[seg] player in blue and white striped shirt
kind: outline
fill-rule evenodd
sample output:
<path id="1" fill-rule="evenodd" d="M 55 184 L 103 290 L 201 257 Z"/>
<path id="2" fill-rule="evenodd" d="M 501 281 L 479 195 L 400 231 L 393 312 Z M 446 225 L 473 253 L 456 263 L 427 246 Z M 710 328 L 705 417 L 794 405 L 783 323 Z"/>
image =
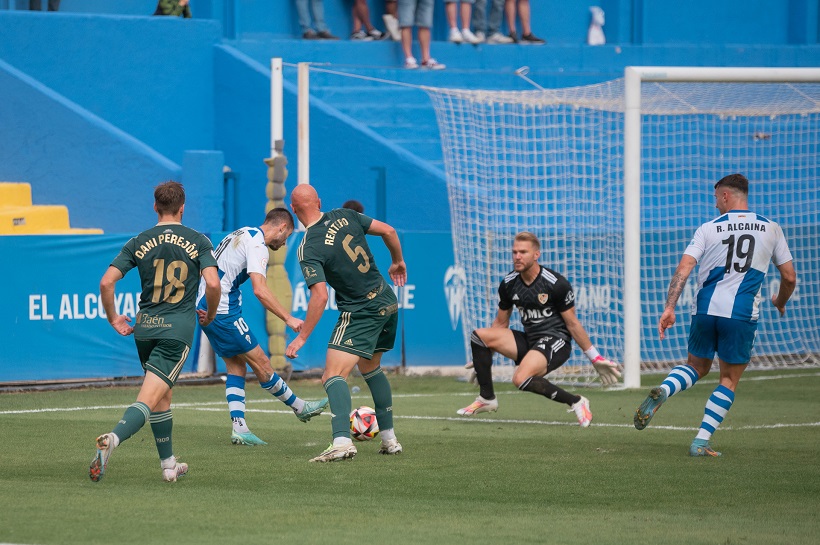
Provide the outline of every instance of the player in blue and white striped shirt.
<path id="1" fill-rule="evenodd" d="M 227 373 L 226 380 L 226 397 L 233 427 L 231 442 L 238 445 L 263 445 L 268 444 L 251 432 L 245 419 L 246 397 L 245 391 L 247 364 L 252 368 L 262 387 L 293 410 L 298 419 L 304 422 L 321 413 L 327 405 L 327 398 L 316 401 L 307 401 L 299 398 L 273 369 L 269 360 L 242 315 L 242 297 L 240 286 L 250 278 L 254 294 L 264 307 L 278 317 L 289 327 L 298 333 L 303 321 L 293 317 L 278 300 L 267 285 L 266 276 L 270 250 L 276 251 L 283 246 L 295 227 L 292 216 L 286 208 L 274 208 L 267 213 L 264 223 L 258 227 L 243 227 L 226 236 L 214 250 L 217 263 L 222 292 L 215 318 L 211 324 L 202 328 L 215 352 L 225 361 Z M 208 305 L 204 295 L 204 284 L 201 282 L 198 298 L 198 312 L 204 312 Z"/>
<path id="2" fill-rule="evenodd" d="M 715 353 L 719 356 L 720 382 L 707 402 L 701 427 L 690 448 L 691 456 L 721 456 L 709 444 L 709 440 L 728 412 L 734 400 L 736 386 L 750 359 L 759 316 L 761 286 L 771 261 L 778 268 L 781 278 L 779 292 L 771 298 L 782 317 L 785 313 L 785 306 L 796 285 L 796 275 L 791 254 L 781 228 L 777 223 L 748 210 L 748 181 L 742 174 L 732 174 L 721 179 L 715 185 L 716 206 L 722 215 L 698 228 L 683 256 L 670 283 L 665 309 L 659 321 L 660 339 L 664 338 L 666 330 L 675 324 L 675 306 L 694 267 L 699 263 L 697 292 L 692 310 L 687 364 L 675 367 L 659 387 L 653 388 L 647 398 L 636 411 L 633 424 L 640 430 L 645 428 L 656 411 L 667 398 L 692 386 L 698 380 L 709 373 Z"/>

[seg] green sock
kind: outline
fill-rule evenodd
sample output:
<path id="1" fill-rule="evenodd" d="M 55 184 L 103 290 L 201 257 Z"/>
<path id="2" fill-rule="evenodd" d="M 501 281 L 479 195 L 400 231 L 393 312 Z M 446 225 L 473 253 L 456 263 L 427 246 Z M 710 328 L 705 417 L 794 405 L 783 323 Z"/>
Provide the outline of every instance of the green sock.
<path id="1" fill-rule="evenodd" d="M 374 371 L 368 373 L 363 376 L 371 392 L 372 397 L 374 401 L 376 415 L 380 430 L 393 429 L 392 397 L 392 392 L 390 384 L 381 367 L 377 367 Z"/>
<path id="2" fill-rule="evenodd" d="M 149 419 L 154 436 L 160 460 L 167 459 L 173 455 L 172 442 L 172 437 L 173 419 L 171 409 L 161 412 L 151 412 Z"/>
<path id="3" fill-rule="evenodd" d="M 113 433 L 117 435 L 121 443 L 135 434 L 141 429 L 149 418 L 150 411 L 147 405 L 141 402 L 136 402 L 128 407 L 122 417 L 113 430 Z"/>
<path id="4" fill-rule="evenodd" d="M 347 384 L 344 378 L 340 376 L 332 376 L 323 385 L 328 397 L 332 418 L 332 433 L 334 438 L 341 437 L 350 437 L 350 427 L 351 395 Z"/>

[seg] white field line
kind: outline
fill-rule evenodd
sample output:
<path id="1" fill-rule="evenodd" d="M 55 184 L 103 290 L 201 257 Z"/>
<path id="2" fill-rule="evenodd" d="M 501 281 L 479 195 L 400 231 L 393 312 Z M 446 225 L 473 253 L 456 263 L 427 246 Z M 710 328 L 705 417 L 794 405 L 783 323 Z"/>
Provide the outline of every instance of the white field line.
<path id="1" fill-rule="evenodd" d="M 522 419 L 500 419 L 468 417 L 422 416 L 393 414 L 394 419 L 465 422 L 516 424 L 527 424 L 549 426 L 565 426 L 578 427 L 577 422 L 571 420 L 563 421 L 549 421 Z M 733 427 L 729 426 L 721 426 L 720 430 L 749 430 L 806 427 L 820 427 L 820 422 L 812 422 L 808 423 L 779 423 L 767 425 L 757 425 Z M 698 427 L 664 426 L 651 426 L 651 429 L 656 429 L 678 431 L 687 431 L 698 430 Z M 293 414 L 290 410 L 245 409 L 249 413 L 286 414 Z M 592 427 L 629 428 L 634 428 L 631 424 L 598 423 L 593 421 Z M 190 407 L 194 410 L 209 412 L 224 412 L 224 408 L 196 407 Z M 330 414 L 324 413 L 316 416 L 326 417 Z"/>
<path id="2" fill-rule="evenodd" d="M 23 410 L 6 410 L 0 411 L 0 415 L 31 414 L 55 412 L 66 412 L 96 410 L 125 409 L 130 405 L 98 405 L 96 406 L 85 406 L 54 408 L 47 408 Z M 814 377 L 820 377 L 820 371 L 819 372 L 805 373 L 782 375 L 756 376 L 746 377 L 741 380 L 745 381 L 776 380 L 782 379 Z M 476 393 L 456 392 L 452 393 L 410 394 L 394 394 L 392 398 L 420 398 L 445 396 L 452 397 L 464 396 L 473 397 Z M 215 406 L 224 407 L 226 402 L 222 401 L 191 403 L 173 403 L 172 408 L 197 408 L 209 406 Z M 275 398 L 255 399 L 250 403 L 279 403 Z M 497 395 L 518 395 L 524 393 L 519 391 L 509 391 L 505 392 L 498 392 Z M 702 380 L 697 384 L 717 384 L 719 380 Z M 369 395 L 353 395 L 351 399 L 371 399 Z M 278 411 L 287 414 L 291 411 Z M 251 408 L 247 412 L 254 412 Z"/>
<path id="3" fill-rule="evenodd" d="M 433 416 L 403 415 L 394 414 L 394 418 L 412 420 L 516 424 L 526 424 L 548 426 L 577 426 L 577 423 L 570 421 L 549 421 L 522 419 L 501 419 L 466 417 Z M 12 410 L 0 411 L 0 415 L 40 414 L 45 413 L 124 409 L 129 405 L 98 405 L 57 408 L 47 408 L 24 410 Z M 733 426 L 721 426 L 721 430 L 749 430 L 806 427 L 820 427 L 820 422 L 810 422 L 806 423 L 781 423 L 732 427 Z M 214 401 L 212 402 L 186 403 L 173 403 L 172 409 L 187 409 L 210 412 L 222 412 L 226 410 L 224 401 Z M 475 393 L 456 393 L 410 394 L 395 394 L 393 398 L 424 398 L 445 396 L 450 397 L 473 397 Z M 750 377 L 744 380 L 772 380 L 782 378 L 820 377 L 820 373 L 804 373 L 800 374 L 759 377 Z M 289 409 L 277 410 L 248 408 L 245 412 L 277 414 L 293 414 Z M 651 426 L 651 429 L 679 431 L 690 431 L 699 429 L 695 427 L 665 426 Z M 624 428 L 632 428 L 631 424 L 598 423 L 592 424 L 597 427 Z M 254 405 L 261 403 L 278 403 L 278 399 L 255 399 L 250 402 Z M 498 395 L 518 395 L 523 393 L 518 391 L 498 392 Z M 352 396 L 352 399 L 371 399 L 366 395 Z M 705 383 L 719 381 L 701 381 Z M 326 413 L 319 416 L 330 416 Z"/>

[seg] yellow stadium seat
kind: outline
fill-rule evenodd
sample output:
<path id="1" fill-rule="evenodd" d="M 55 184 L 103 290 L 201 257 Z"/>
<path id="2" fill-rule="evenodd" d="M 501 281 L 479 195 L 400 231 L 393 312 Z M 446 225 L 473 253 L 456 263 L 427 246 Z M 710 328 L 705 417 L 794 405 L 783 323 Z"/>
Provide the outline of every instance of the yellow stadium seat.
<path id="1" fill-rule="evenodd" d="M 9 207 L 32 206 L 32 201 L 31 187 L 29 183 L 6 182 L 0 182 L 0 207 Z"/>
<path id="2" fill-rule="evenodd" d="M 102 234 L 103 230 L 92 228 L 70 228 L 68 207 L 61 205 L 32 205 L 31 187 L 29 183 L 0 182 L 0 235 L 55 234 Z"/>

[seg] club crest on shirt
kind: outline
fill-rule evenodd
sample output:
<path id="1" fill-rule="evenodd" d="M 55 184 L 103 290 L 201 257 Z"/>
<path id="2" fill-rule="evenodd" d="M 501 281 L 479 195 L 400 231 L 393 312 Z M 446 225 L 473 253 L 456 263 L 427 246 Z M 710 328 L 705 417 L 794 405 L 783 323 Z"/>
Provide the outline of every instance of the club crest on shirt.
<path id="1" fill-rule="evenodd" d="M 540 293 L 538 296 L 538 300 L 540 304 L 546 304 L 550 296 L 546 293 Z"/>

